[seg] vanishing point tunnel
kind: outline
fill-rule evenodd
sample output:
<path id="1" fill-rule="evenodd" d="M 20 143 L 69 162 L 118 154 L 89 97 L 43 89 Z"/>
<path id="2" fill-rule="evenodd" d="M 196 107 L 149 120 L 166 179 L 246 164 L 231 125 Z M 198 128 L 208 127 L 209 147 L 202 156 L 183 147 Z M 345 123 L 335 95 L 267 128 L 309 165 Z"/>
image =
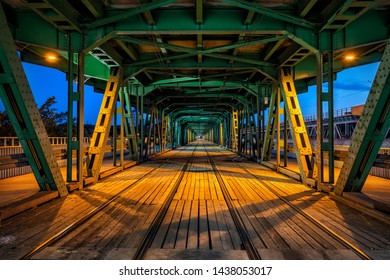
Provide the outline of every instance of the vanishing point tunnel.
<path id="1" fill-rule="evenodd" d="M 0 135 L 0 259 L 386 259 L 390 259 L 390 144 L 389 137 L 390 115 L 390 8 L 387 1 L 293 0 L 243 1 L 164 0 L 160 1 L 103 0 L 1 0 L 0 8 L 0 97 L 15 136 Z M 44 125 L 32 91 L 23 68 L 22 61 L 56 69 L 66 74 L 68 95 L 59 97 L 67 106 L 66 137 L 52 137 Z M 335 82 L 338 71 L 375 62 L 379 64 L 365 103 L 341 112 L 334 109 Z M 85 95 L 85 86 L 91 86 L 102 98 L 99 113 L 90 136 L 86 132 L 85 109 L 94 105 Z M 311 98 L 316 101 L 315 118 L 304 118 L 298 97 L 311 86 L 316 86 Z"/>

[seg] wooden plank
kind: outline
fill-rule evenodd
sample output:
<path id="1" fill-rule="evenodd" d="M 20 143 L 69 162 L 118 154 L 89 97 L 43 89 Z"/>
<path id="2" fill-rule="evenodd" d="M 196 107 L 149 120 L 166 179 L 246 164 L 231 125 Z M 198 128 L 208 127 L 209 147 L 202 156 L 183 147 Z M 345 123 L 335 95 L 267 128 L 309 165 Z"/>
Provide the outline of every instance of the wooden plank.
<path id="1" fill-rule="evenodd" d="M 239 215 L 247 233 L 252 243 L 256 249 L 261 248 L 265 248 L 265 246 L 262 240 L 257 233 L 257 232 L 250 221 L 249 217 L 248 217 L 243 209 L 248 207 L 251 203 L 250 201 L 233 201 L 234 206 L 236 209 Z"/>
<path id="2" fill-rule="evenodd" d="M 177 239 L 179 229 L 182 215 L 183 211 L 184 203 L 183 199 L 179 201 L 177 201 L 177 204 L 173 217 L 169 226 L 169 230 L 168 232 L 165 240 L 163 246 L 164 249 L 171 249 L 175 248 L 175 244 Z"/>
<path id="3" fill-rule="evenodd" d="M 189 227 L 189 223 L 190 219 L 192 202 L 191 200 L 184 200 L 183 203 L 184 203 L 183 207 L 183 212 L 181 217 L 180 224 L 179 228 L 175 245 L 175 249 L 185 249 L 187 244 L 187 240 Z"/>
<path id="4" fill-rule="evenodd" d="M 204 200 L 200 200 L 199 203 L 199 249 L 203 249 L 210 248 L 209 232 L 208 223 L 208 218 L 206 205 L 206 201 Z"/>
<path id="5" fill-rule="evenodd" d="M 222 248 L 225 250 L 233 250 L 234 246 L 229 232 L 225 218 L 222 212 L 222 209 L 220 204 L 218 200 L 213 200 L 212 203 L 214 207 L 215 212 L 214 213 L 216 218 L 216 222 L 219 230 L 219 234 L 221 241 Z"/>
<path id="6" fill-rule="evenodd" d="M 199 201 L 197 200 L 193 200 L 191 210 L 189 223 L 189 227 L 187 243 L 187 249 L 194 249 L 198 248 L 198 221 L 199 211 L 198 213 L 199 207 Z"/>
<path id="7" fill-rule="evenodd" d="M 175 211 L 178 201 L 174 200 L 169 206 L 168 210 L 163 220 L 151 245 L 151 248 L 163 248 L 164 242 L 167 237 L 168 239 L 168 233 L 174 218 Z M 176 238 L 176 234 L 171 238 Z"/>
<path id="8" fill-rule="evenodd" d="M 210 248 L 213 249 L 223 249 L 220 230 L 219 229 L 217 221 L 216 212 L 214 205 L 214 202 L 210 200 L 206 200 L 207 208 L 207 212 L 209 224 L 210 240 Z"/>
<path id="9" fill-rule="evenodd" d="M 226 202 L 222 201 L 218 201 L 220 204 L 222 211 L 222 215 L 223 213 L 226 223 L 226 225 L 228 229 L 233 245 L 234 249 L 238 250 L 242 249 L 242 242 L 236 228 L 233 220 L 227 207 Z"/>

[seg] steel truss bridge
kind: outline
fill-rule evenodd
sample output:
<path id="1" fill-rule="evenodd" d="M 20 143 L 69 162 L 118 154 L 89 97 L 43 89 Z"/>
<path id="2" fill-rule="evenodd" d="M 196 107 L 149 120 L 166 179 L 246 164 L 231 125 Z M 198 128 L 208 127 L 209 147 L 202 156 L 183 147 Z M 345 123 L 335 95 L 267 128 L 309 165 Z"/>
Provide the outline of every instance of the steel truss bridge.
<path id="1" fill-rule="evenodd" d="M 188 143 L 201 136 L 237 152 L 252 153 L 259 162 L 268 162 L 283 117 L 289 125 L 302 182 L 313 182 L 319 191 L 327 184 L 335 184 L 335 194 L 361 190 L 389 128 L 390 122 L 390 77 L 389 6 L 386 1 L 294 0 L 249 1 L 239 0 L 202 1 L 174 0 L 151 1 L 125 0 L 68 0 L 2 0 L 0 10 L 0 96 L 25 152 L 41 190 L 57 190 L 62 197 L 68 194 L 66 183 L 76 183 L 80 185 L 98 180 L 107 140 L 113 119 L 122 124 L 119 138 L 127 140 L 127 148 L 134 159 L 140 162 L 145 161 L 153 148 L 159 145 L 161 151 Z M 338 180 L 334 182 L 334 131 L 329 129 L 324 142 L 322 117 L 316 120 L 317 150 L 312 149 L 298 100 L 296 95 L 307 91 L 309 85 L 317 85 L 317 115 L 321 116 L 326 105 L 329 116 L 333 115 L 333 82 L 338 72 L 346 68 L 380 61 L 380 65 L 363 111 L 352 138 L 350 147 Z M 72 122 L 68 123 L 67 147 L 68 159 L 77 153 L 77 173 L 72 173 L 72 161 L 68 160 L 67 179 L 63 180 L 20 61 L 53 67 L 66 73 L 68 81 L 68 119 L 77 116 L 77 133 L 73 132 Z M 84 96 L 84 85 L 90 85 L 105 95 L 84 164 L 84 108 L 89 105 Z M 324 179 L 324 153 L 328 154 L 330 179 Z M 287 143 L 278 138 L 278 151 Z M 334 120 L 331 116 L 325 125 L 332 128 Z M 328 81 L 328 90 L 324 91 L 322 85 Z M 246 144 L 254 139 L 255 146 Z M 265 112 L 269 112 L 266 123 Z"/>

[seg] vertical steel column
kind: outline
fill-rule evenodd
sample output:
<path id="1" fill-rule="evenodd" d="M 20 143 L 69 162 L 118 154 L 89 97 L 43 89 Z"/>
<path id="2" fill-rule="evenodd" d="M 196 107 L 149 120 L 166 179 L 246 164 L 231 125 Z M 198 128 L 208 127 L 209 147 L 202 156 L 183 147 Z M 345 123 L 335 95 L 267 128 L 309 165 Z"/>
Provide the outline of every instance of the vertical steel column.
<path id="1" fill-rule="evenodd" d="M 284 141 L 283 139 L 284 155 L 284 167 L 287 167 L 288 159 L 288 128 L 287 115 L 285 101 L 284 104 L 283 116 L 284 126 L 283 135 Z"/>
<path id="2" fill-rule="evenodd" d="M 120 103 L 120 109 L 119 107 L 118 112 L 120 115 L 120 165 L 122 168 L 123 171 L 124 163 L 124 143 L 125 135 L 124 137 L 125 117 L 125 111 L 124 96 L 126 85 L 122 84 L 122 86 L 120 90 L 120 97 L 119 95 Z M 126 140 L 129 141 L 129 140 L 130 139 Z M 130 111 L 131 113 L 131 108 Z"/>
<path id="3" fill-rule="evenodd" d="M 279 104 L 278 107 L 277 111 L 275 125 L 276 123 L 276 131 L 277 135 L 276 140 L 276 170 L 279 171 L 280 163 L 280 157 L 282 142 L 280 137 L 281 135 L 281 128 L 280 117 L 283 111 L 283 108 L 280 107 L 281 101 L 281 97 L 280 90 L 277 91 L 276 100 L 276 104 Z M 285 103 L 284 106 L 286 106 Z"/>
<path id="4" fill-rule="evenodd" d="M 85 64 L 85 52 L 80 52 L 78 56 L 78 67 L 77 84 L 77 88 L 79 99 L 77 103 L 77 142 L 78 146 L 77 151 L 77 179 L 80 184 L 80 187 L 83 187 L 84 183 L 84 107 L 85 104 L 84 99 L 84 86 L 85 78 L 84 80 Z"/>
<path id="5" fill-rule="evenodd" d="M 256 112 L 257 116 L 256 121 L 257 128 L 256 139 L 257 150 L 256 157 L 256 162 L 259 162 L 261 157 L 261 146 L 260 142 L 261 136 L 261 120 L 260 103 L 262 102 L 261 98 L 262 100 L 261 89 L 263 88 L 258 88 L 256 99 Z"/>
<path id="6" fill-rule="evenodd" d="M 42 191 L 58 191 L 60 196 L 64 196 L 68 194 L 66 186 L 60 170 L 46 131 L 25 74 L 17 52 L 15 47 L 14 40 L 8 27 L 8 23 L 0 2 L 0 97 L 3 102 L 8 115 L 25 153 L 39 186 Z"/>
<path id="7" fill-rule="evenodd" d="M 341 170 L 338 180 L 336 184 L 335 193 L 340 195 L 344 192 L 357 192 L 361 191 L 370 170 L 377 156 L 379 150 L 390 128 L 390 40 L 388 40 L 387 45 L 366 102 L 363 113 L 359 120 L 354 131 L 348 153 Z"/>
<path id="8" fill-rule="evenodd" d="M 239 134 L 238 136 L 239 130 L 239 126 L 238 121 L 239 123 L 238 116 L 238 111 L 235 109 L 232 110 L 231 125 L 231 149 L 235 152 L 239 151 L 238 150 L 238 146 Z"/>
<path id="9" fill-rule="evenodd" d="M 71 182 L 75 180 L 73 180 L 73 151 L 78 148 L 77 142 L 73 142 L 73 114 L 74 110 L 73 106 L 73 102 L 78 100 L 78 93 L 74 92 L 73 86 L 74 70 L 74 54 L 72 48 L 72 34 L 70 31 L 68 34 L 68 93 L 67 116 L 67 173 L 66 171 L 67 177 L 67 182 Z"/>
<path id="10" fill-rule="evenodd" d="M 333 68 L 333 64 L 334 54 L 332 50 L 328 52 L 328 128 L 329 132 L 327 149 L 328 153 L 329 183 L 334 183 L 334 92 L 333 73 L 334 69 Z M 331 48 L 333 49 L 333 43 Z"/>
<path id="11" fill-rule="evenodd" d="M 112 116 L 114 113 L 114 105 L 118 98 L 118 94 L 119 86 L 121 83 L 121 69 L 117 67 L 111 69 L 111 73 L 105 91 L 100 110 L 95 127 L 88 153 L 87 171 L 87 175 L 94 178 L 94 182 L 98 182 L 101 167 L 103 160 L 108 137 L 110 129 L 112 122 Z"/>
<path id="12" fill-rule="evenodd" d="M 323 170 L 324 172 L 323 153 L 323 109 L 322 105 L 323 97 L 322 82 L 323 84 L 323 56 L 321 52 L 316 53 L 316 63 L 317 71 L 316 75 L 317 97 L 317 139 L 316 156 L 316 160 L 318 169 L 317 188 L 319 190 L 321 190 L 324 177 Z"/>
<path id="13" fill-rule="evenodd" d="M 145 125 L 144 112 L 144 98 L 143 89 L 140 98 L 140 140 L 140 162 L 143 162 L 145 159 L 144 151 L 145 149 L 144 145 L 145 143 L 145 130 L 144 123 Z M 137 93 L 137 97 L 139 94 L 139 89 L 137 85 L 136 89 Z"/>
<path id="14" fill-rule="evenodd" d="M 117 102 L 115 99 L 113 106 L 114 104 L 113 125 L 113 135 L 112 139 L 113 155 L 113 166 L 116 166 L 117 164 L 117 158 L 116 154 L 117 148 L 117 115 L 118 113 Z"/>
<path id="15" fill-rule="evenodd" d="M 291 68 L 281 68 L 280 74 L 281 90 L 285 104 L 288 120 L 293 140 L 294 148 L 297 158 L 298 164 L 300 168 L 301 179 L 304 184 L 306 184 L 308 178 L 312 178 L 316 176 L 316 172 L 313 160 L 313 154 L 303 118 L 293 80 L 291 70 Z"/>
<path id="16" fill-rule="evenodd" d="M 123 91 L 119 98 L 123 98 L 122 99 L 121 103 L 123 103 L 122 108 L 122 113 L 124 120 L 125 137 L 127 138 L 127 144 L 130 156 L 130 158 L 137 161 L 139 160 L 138 147 L 137 140 L 136 129 L 138 125 L 137 120 L 134 124 L 130 97 L 134 86 L 129 84 L 128 87 L 123 87 L 122 90 Z M 138 113 L 136 111 L 136 116 Z"/>
<path id="17" fill-rule="evenodd" d="M 223 132 L 223 123 L 221 122 L 219 126 L 219 142 L 220 146 L 223 146 L 224 145 Z"/>
<path id="18" fill-rule="evenodd" d="M 274 142 L 275 132 L 277 129 L 277 124 L 279 117 L 280 105 L 281 104 L 277 102 L 279 94 L 280 89 L 275 85 L 273 87 L 271 96 L 269 104 L 269 111 L 267 124 L 264 137 L 263 149 L 263 153 L 262 155 L 263 161 L 268 161 L 270 160 Z"/>

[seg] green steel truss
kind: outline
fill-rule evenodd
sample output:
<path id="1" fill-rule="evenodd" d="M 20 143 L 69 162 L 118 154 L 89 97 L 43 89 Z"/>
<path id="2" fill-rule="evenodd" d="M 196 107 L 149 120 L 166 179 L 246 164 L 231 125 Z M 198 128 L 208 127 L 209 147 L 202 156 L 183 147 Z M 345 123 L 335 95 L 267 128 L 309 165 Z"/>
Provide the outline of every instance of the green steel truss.
<path id="1" fill-rule="evenodd" d="M 239 143 L 239 116 L 238 118 L 239 113 L 238 110 L 233 109 L 231 113 L 231 148 L 232 150 L 237 152 L 238 151 Z"/>
<path id="2" fill-rule="evenodd" d="M 280 90 L 277 86 L 273 86 L 272 91 L 270 98 L 268 118 L 267 125 L 265 131 L 263 147 L 262 160 L 264 161 L 268 161 L 271 159 L 271 155 L 274 144 L 275 133 L 278 129 L 279 125 L 280 97 Z"/>
<path id="3" fill-rule="evenodd" d="M 361 116 L 353 134 L 347 157 L 343 165 L 338 179 L 336 184 L 335 193 L 340 195 L 344 192 L 359 192 L 362 188 L 370 170 L 377 156 L 379 150 L 385 137 L 389 130 L 390 124 L 390 41 L 389 39 L 381 62 L 367 99 L 362 116 Z"/>
<path id="4" fill-rule="evenodd" d="M 120 87 L 122 75 L 120 67 L 115 67 L 111 69 L 111 74 L 106 87 L 99 114 L 97 120 L 88 151 L 85 173 L 86 177 L 93 177 L 95 183 L 99 178 L 100 171 L 104 157 L 105 151 L 113 117 L 115 104 L 118 99 L 118 92 Z M 112 140 L 116 142 L 116 139 Z"/>
<path id="5" fill-rule="evenodd" d="M 282 68 L 280 72 L 280 82 L 281 92 L 285 105 L 287 118 L 291 131 L 294 149 L 297 156 L 298 165 L 299 165 L 302 182 L 306 184 L 308 178 L 315 178 L 317 174 L 316 169 L 314 164 L 313 153 L 302 114 L 293 81 L 291 68 Z"/>
<path id="6" fill-rule="evenodd" d="M 124 123 L 124 128 L 125 136 L 127 140 L 126 142 L 129 153 L 132 160 L 138 161 L 138 150 L 137 139 L 135 131 L 135 123 L 133 119 L 131 104 L 130 99 L 131 98 L 130 93 L 131 84 L 127 86 L 122 86 L 120 96 L 122 107 L 122 113 L 124 120 L 123 125 Z"/>
<path id="7" fill-rule="evenodd" d="M 0 40 L 0 96 L 8 114 L 12 124 L 22 146 L 39 186 L 42 191 L 58 191 L 60 196 L 68 195 L 68 192 L 47 134 L 32 93 L 16 50 L 13 39 L 6 20 L 5 14 L 0 3 L 0 31 L 1 35 Z"/>
<path id="8" fill-rule="evenodd" d="M 321 67 L 328 70 L 327 78 L 343 69 L 380 60 L 389 36 L 388 22 L 389 9 L 383 1 L 333 0 L 325 5 L 323 1 L 310 0 L 274 1 L 276 8 L 267 6 L 266 1 L 181 1 L 175 0 L 153 1 L 120 1 L 123 5 L 115 6 L 116 1 L 84 0 L 80 1 L 22 0 L 18 6 L 7 6 L 7 18 L 15 44 L 20 53 L 20 60 L 56 68 L 73 76 L 77 67 L 84 71 L 77 78 L 101 93 L 105 90 L 111 67 L 120 65 L 124 81 L 132 85 L 128 92 L 121 93 L 122 113 L 125 120 L 124 128 L 129 149 L 133 159 L 145 160 L 151 151 L 155 153 L 168 147 L 193 141 L 195 136 L 206 135 L 210 139 L 236 151 L 254 155 L 259 160 L 269 160 L 276 132 L 280 130 L 280 94 L 274 86 L 270 104 L 264 101 L 271 95 L 266 91 L 276 84 L 281 84 L 283 98 L 286 102 L 284 117 L 288 116 L 303 179 L 316 176 L 312 155 L 305 135 L 296 94 L 307 91 L 309 86 L 320 82 L 319 75 L 316 65 L 318 55 L 332 53 L 333 60 L 325 61 Z M 97 158 L 104 151 L 94 147 L 106 144 L 92 144 L 88 160 L 95 162 L 88 167 L 88 174 L 96 179 L 100 168 Z M 69 88 L 69 104 L 82 98 L 83 82 L 75 93 Z M 82 162 L 81 142 L 77 141 L 70 143 L 69 158 L 73 149 L 78 149 L 78 161 Z M 277 73 L 283 67 L 293 68 L 294 77 Z M 318 155 L 325 151 L 332 152 L 332 144 L 321 143 Z M 343 59 L 350 52 L 357 54 L 360 58 L 348 63 Z M 46 59 L 48 52 L 57 55 L 58 59 L 55 63 Z M 268 106 L 270 110 L 266 132 L 264 113 Z M 135 128 L 132 123 L 131 107 L 136 109 Z M 107 137 L 106 126 L 99 132 L 102 137 Z M 82 54 L 82 61 L 75 59 L 75 54 Z M 7 75 L 2 75 L 3 84 L 8 81 Z M 280 138 L 277 149 L 281 150 L 281 144 L 285 144 Z M 291 86 L 294 97 L 289 96 L 291 87 L 284 89 L 287 85 Z M 82 120 L 83 109 L 77 112 Z M 317 175 L 322 176 L 322 165 Z M 84 173 L 80 167 L 77 174 Z M 83 126 L 79 125 L 79 136 Z M 2 1 L 9 4 L 15 1 Z"/>

